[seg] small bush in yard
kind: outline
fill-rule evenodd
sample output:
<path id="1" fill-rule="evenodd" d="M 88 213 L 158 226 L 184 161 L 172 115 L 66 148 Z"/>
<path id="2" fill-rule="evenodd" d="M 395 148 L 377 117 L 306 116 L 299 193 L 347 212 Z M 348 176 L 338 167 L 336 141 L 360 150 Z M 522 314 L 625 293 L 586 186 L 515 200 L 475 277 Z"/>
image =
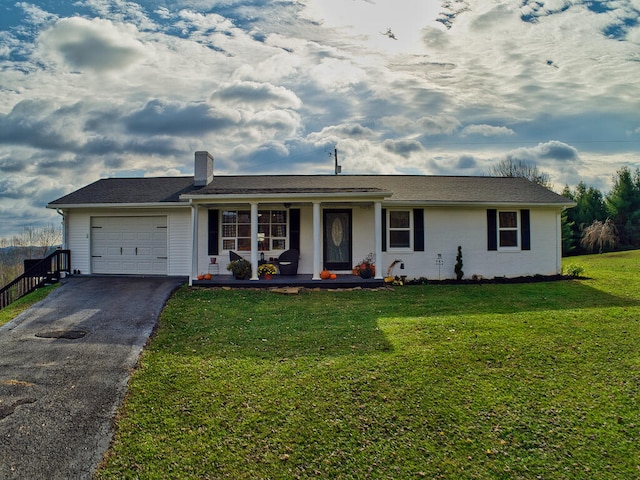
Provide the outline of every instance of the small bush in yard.
<path id="1" fill-rule="evenodd" d="M 571 277 L 577 277 L 581 276 L 584 272 L 584 268 L 580 265 L 576 264 L 570 264 L 565 267 L 565 274 Z"/>

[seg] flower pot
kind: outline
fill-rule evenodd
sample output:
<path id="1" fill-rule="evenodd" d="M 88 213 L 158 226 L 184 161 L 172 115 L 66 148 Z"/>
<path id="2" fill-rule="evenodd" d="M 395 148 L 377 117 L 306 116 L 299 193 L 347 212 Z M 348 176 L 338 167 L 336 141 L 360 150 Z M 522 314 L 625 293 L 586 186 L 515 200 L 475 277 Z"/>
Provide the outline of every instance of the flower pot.
<path id="1" fill-rule="evenodd" d="M 367 279 L 372 278 L 373 274 L 371 269 L 370 268 L 360 269 L 360 277 L 364 279 Z"/>

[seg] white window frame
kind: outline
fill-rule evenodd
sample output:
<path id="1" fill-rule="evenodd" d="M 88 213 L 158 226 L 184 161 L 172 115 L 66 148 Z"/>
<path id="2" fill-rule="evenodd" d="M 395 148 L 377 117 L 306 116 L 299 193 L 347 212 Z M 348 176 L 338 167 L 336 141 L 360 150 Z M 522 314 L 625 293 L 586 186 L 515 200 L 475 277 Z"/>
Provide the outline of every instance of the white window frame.
<path id="1" fill-rule="evenodd" d="M 513 210 L 502 209 L 497 211 L 497 218 L 496 222 L 497 234 L 497 247 L 498 251 L 520 251 L 521 247 L 521 227 L 522 229 L 520 214 L 520 210 L 517 209 Z M 515 213 L 516 217 L 516 227 L 508 226 L 501 226 L 501 213 Z M 516 245 L 503 246 L 501 240 L 501 232 L 515 232 L 516 238 Z"/>
<path id="2" fill-rule="evenodd" d="M 248 227 L 250 232 L 251 225 L 250 221 L 239 223 L 238 220 L 241 213 L 250 216 L 250 210 L 238 208 L 239 209 L 225 209 L 221 211 L 220 220 L 220 237 L 222 250 L 231 250 L 243 252 L 249 252 L 251 248 L 239 248 L 239 239 L 245 239 L 245 244 L 248 239 L 250 246 L 250 236 L 238 236 L 238 229 L 241 224 L 245 229 Z M 259 241 L 259 252 L 277 252 L 281 253 L 288 249 L 289 241 L 289 215 L 287 209 L 263 209 L 258 212 L 260 216 L 267 214 L 269 222 L 262 222 L 259 218 L 258 231 L 258 238 L 266 238 L 260 232 L 262 225 L 269 225 L 269 232 L 273 233 L 272 211 L 284 212 L 285 216 L 285 237 L 279 236 L 275 237 L 271 235 L 268 237 L 269 241 L 267 248 L 263 248 Z M 235 225 L 235 236 L 225 236 L 225 225 Z M 236 223 L 225 222 L 225 213 L 235 213 Z M 273 249 L 273 244 L 274 240 L 284 240 L 284 245 L 282 249 Z M 279 221 L 274 225 L 283 225 Z"/>
<path id="3" fill-rule="evenodd" d="M 387 251 L 392 252 L 409 252 L 413 251 L 414 245 L 414 226 L 413 209 L 409 208 L 397 208 L 393 209 L 387 209 L 386 216 L 386 227 Z M 393 247 L 391 243 L 391 231 L 407 231 L 409 234 L 409 246 Z M 391 216 L 393 212 L 405 212 L 409 214 L 409 227 L 395 228 L 391 227 Z"/>

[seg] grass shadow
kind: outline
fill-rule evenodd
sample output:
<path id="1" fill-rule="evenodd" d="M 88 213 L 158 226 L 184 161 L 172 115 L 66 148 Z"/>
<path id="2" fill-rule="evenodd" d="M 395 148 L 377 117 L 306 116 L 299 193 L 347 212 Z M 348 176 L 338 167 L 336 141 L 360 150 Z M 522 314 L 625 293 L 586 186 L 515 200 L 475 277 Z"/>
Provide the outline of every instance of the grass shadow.
<path id="1" fill-rule="evenodd" d="M 307 356 L 320 358 L 376 354 L 392 351 L 393 345 L 381 328 L 380 319 L 392 318 L 401 323 L 403 318 L 464 317 L 474 315 L 496 315 L 616 307 L 631 307 L 640 305 L 638 299 L 622 298 L 594 288 L 580 281 L 507 285 L 440 285 L 412 286 L 385 291 L 327 292 L 307 292 L 297 296 L 283 296 L 260 290 L 181 289 L 168 304 L 161 319 L 161 332 L 151 348 L 177 353 L 233 358 L 244 357 L 267 359 L 283 359 Z"/>

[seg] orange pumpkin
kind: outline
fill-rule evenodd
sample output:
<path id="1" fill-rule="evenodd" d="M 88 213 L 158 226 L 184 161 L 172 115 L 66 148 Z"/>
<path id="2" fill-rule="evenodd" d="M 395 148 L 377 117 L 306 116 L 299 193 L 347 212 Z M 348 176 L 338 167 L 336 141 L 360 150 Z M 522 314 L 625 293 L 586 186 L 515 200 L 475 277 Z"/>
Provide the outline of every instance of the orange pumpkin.
<path id="1" fill-rule="evenodd" d="M 210 280 L 212 279 L 212 275 L 209 273 L 208 273 L 204 275 L 204 280 Z"/>
<path id="2" fill-rule="evenodd" d="M 197 280 L 202 280 L 204 279 L 204 275 L 201 274 L 197 276 Z"/>
<path id="3" fill-rule="evenodd" d="M 330 275 L 330 279 L 334 280 L 337 279 L 337 274 L 333 273 Z"/>
<path id="4" fill-rule="evenodd" d="M 331 275 L 331 273 L 327 270 L 322 270 L 320 273 L 320 278 L 323 279 L 329 279 Z"/>

